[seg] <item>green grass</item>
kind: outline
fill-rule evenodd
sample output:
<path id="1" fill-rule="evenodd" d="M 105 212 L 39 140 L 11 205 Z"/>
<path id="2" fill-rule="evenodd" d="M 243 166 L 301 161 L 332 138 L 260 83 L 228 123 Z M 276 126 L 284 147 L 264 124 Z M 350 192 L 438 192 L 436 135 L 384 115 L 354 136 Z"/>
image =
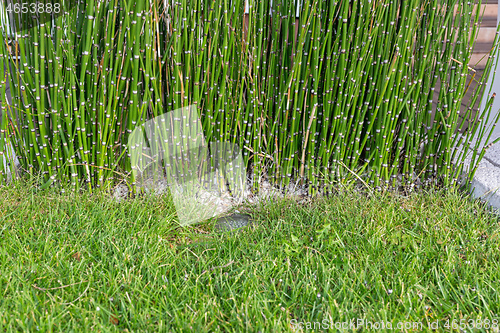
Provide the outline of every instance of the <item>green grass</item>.
<path id="1" fill-rule="evenodd" d="M 225 331 L 276 332 L 292 330 L 291 321 L 343 322 L 357 318 L 375 322 L 421 322 L 424 331 L 428 331 L 428 323 L 439 320 L 442 329 L 447 320 L 473 319 L 483 321 L 500 320 L 500 297 L 498 291 L 500 276 L 499 221 L 479 201 L 472 201 L 455 192 L 435 191 L 405 197 L 378 194 L 368 197 L 350 192 L 302 205 L 286 200 L 241 209 L 252 213 L 255 225 L 239 233 L 226 234 L 213 232 L 213 221 L 186 228 L 176 226 L 174 209 L 169 198 L 144 197 L 117 203 L 101 192 L 59 194 L 51 189 L 35 192 L 26 184 L 0 188 L 0 331 L 126 331 L 130 332 L 177 331 Z"/>

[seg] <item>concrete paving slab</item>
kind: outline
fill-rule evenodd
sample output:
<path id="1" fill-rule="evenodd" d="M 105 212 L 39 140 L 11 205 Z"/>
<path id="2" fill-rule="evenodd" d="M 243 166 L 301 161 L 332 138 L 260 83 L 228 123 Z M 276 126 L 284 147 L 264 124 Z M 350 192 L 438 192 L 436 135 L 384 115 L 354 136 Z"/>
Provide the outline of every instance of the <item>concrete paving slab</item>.
<path id="1" fill-rule="evenodd" d="M 485 157 L 491 164 L 500 166 L 500 144 L 496 144 L 486 150 Z"/>
<path id="2" fill-rule="evenodd" d="M 500 141 L 487 149 L 483 159 L 478 165 L 478 168 L 473 179 L 471 189 L 474 197 L 486 200 L 491 207 L 500 212 Z M 484 110 L 487 101 L 490 96 L 497 94 L 492 106 L 490 118 L 485 124 L 487 129 L 492 128 L 496 116 L 500 110 L 500 75 L 496 75 L 495 64 L 488 79 L 486 87 L 491 87 L 491 89 L 487 89 L 487 93 L 481 102 L 481 110 Z M 491 138 L 487 143 L 484 137 L 480 146 L 480 148 L 500 137 L 500 123 L 493 130 Z M 500 24 L 500 5 L 497 9 L 497 25 Z M 500 53 L 496 55 L 497 66 L 499 61 Z"/>
<path id="3" fill-rule="evenodd" d="M 471 190 L 474 197 L 483 199 L 492 207 L 500 212 L 500 142 L 488 148 L 483 158 L 479 164 L 471 185 L 472 185 Z M 500 137 L 500 127 L 497 127 L 489 142 L 493 142 L 496 138 Z M 465 165 L 469 166 L 470 159 L 466 159 Z"/>
<path id="4" fill-rule="evenodd" d="M 497 210 L 500 208 L 500 167 L 494 165 L 484 158 L 480 163 L 471 184 L 472 194 L 474 198 L 479 198 L 488 202 L 488 204 Z"/>

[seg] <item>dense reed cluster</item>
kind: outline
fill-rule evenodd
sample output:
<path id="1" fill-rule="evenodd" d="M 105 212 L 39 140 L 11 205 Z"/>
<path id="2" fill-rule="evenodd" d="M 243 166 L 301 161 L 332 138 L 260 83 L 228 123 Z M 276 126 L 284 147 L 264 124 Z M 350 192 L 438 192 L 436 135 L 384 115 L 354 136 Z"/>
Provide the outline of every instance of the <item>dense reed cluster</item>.
<path id="1" fill-rule="evenodd" d="M 89 187 L 111 185 L 117 178 L 129 176 L 131 168 L 127 140 L 132 131 L 147 120 L 178 108 L 196 105 L 207 142 L 228 142 L 240 146 L 248 172 L 256 179 L 264 175 L 282 187 L 293 180 L 305 181 L 311 191 L 355 176 L 375 186 L 395 186 L 399 183 L 434 180 L 446 185 L 454 184 L 464 171 L 471 177 L 484 150 L 476 144 L 476 154 L 470 170 L 462 170 L 462 163 L 468 148 L 485 118 L 490 115 L 491 98 L 485 111 L 479 112 L 472 107 L 483 94 L 477 89 L 465 114 L 460 115 L 460 103 L 470 83 L 469 62 L 481 15 L 476 3 L 454 0 L 335 0 L 329 1 L 307 0 L 250 0 L 246 16 L 244 0 L 182 0 L 176 1 L 78 0 L 73 10 L 50 21 L 18 32 L 9 51 L 5 28 L 0 49 L 0 67 L 9 69 L 0 79 L 2 102 L 2 135 L 8 137 L 24 169 L 33 174 L 42 173 L 48 185 L 55 180 Z M 3 99 L 7 79 L 12 91 L 12 106 Z M 492 56 L 484 73 L 486 78 L 493 64 Z M 0 150 L 4 150 L 8 141 L 0 140 Z"/>

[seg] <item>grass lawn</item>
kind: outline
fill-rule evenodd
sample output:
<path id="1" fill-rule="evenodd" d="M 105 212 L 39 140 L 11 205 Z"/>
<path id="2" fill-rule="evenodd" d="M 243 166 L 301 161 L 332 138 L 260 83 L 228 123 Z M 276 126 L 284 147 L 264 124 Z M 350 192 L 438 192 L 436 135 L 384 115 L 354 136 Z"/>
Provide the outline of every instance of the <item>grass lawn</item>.
<path id="1" fill-rule="evenodd" d="M 119 203 L 102 194 L 58 194 L 52 190 L 34 193 L 27 184 L 0 188 L 0 331 L 120 331 L 124 332 L 185 331 L 237 332 L 324 331 L 359 331 L 392 326 L 393 331 L 429 331 L 439 325 L 439 331 L 457 331 L 461 324 L 469 332 L 473 327 L 495 332 L 500 324 L 500 257 L 499 220 L 479 202 L 474 202 L 455 192 L 439 191 L 405 197 L 390 195 L 361 196 L 352 192 L 300 206 L 288 199 L 242 209 L 254 216 L 255 225 L 239 233 L 216 233 L 212 221 L 188 228 L 177 226 L 175 211 L 169 198 L 146 197 Z"/>

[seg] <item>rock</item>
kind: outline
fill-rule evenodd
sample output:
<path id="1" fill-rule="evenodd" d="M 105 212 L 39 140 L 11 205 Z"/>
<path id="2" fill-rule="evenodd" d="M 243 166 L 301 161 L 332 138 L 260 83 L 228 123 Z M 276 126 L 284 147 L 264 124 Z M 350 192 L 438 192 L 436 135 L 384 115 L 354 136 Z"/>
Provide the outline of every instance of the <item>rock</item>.
<path id="1" fill-rule="evenodd" d="M 222 217 L 217 220 L 215 226 L 215 230 L 220 231 L 232 231 L 252 224 L 251 217 L 246 214 L 240 214 L 236 213 L 231 215 Z"/>
<path id="2" fill-rule="evenodd" d="M 116 186 L 113 192 L 113 198 L 118 202 L 122 201 L 122 200 L 127 198 L 128 196 L 129 191 L 127 186 L 122 184 Z"/>

